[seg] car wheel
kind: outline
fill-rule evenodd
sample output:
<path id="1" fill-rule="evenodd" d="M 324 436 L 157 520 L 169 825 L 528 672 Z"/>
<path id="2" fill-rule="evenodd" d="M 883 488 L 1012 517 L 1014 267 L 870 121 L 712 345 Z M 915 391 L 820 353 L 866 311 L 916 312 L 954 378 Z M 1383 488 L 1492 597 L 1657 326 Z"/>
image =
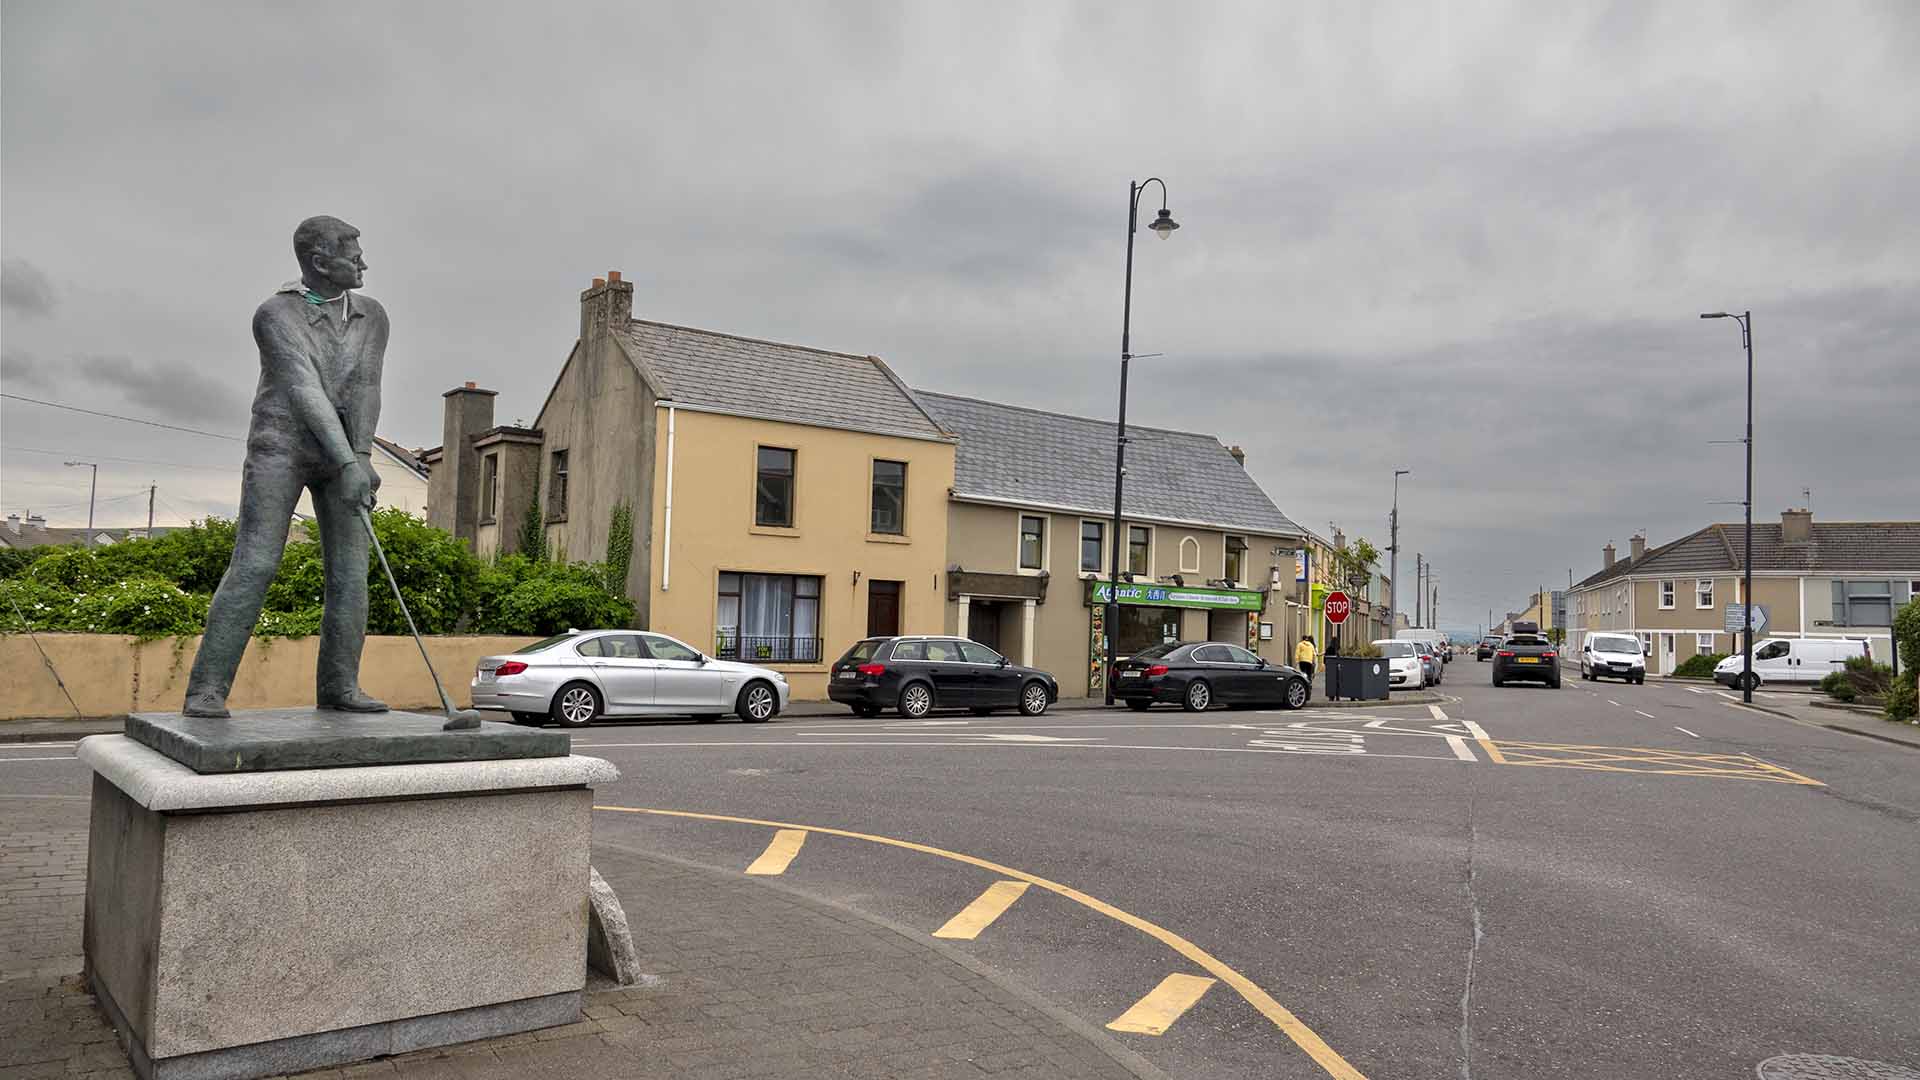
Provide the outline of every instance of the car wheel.
<path id="1" fill-rule="evenodd" d="M 1761 684 L 1757 672 L 1745 672 L 1736 677 L 1736 687 L 1741 687 L 1744 679 L 1744 689 L 1751 690 L 1758 689 Z"/>
<path id="2" fill-rule="evenodd" d="M 1645 679 L 1645 675 L 1634 678 L 1635 685 L 1644 685 Z"/>
<path id="3" fill-rule="evenodd" d="M 926 683 L 912 682 L 902 689 L 898 703 L 898 712 L 904 717 L 918 719 L 926 716 L 933 708 L 933 696 L 930 688 Z"/>
<path id="4" fill-rule="evenodd" d="M 765 682 L 756 680 L 747 684 L 737 698 L 735 711 L 742 721 L 756 723 L 766 722 L 776 714 L 778 707 L 778 699 L 772 687 Z"/>
<path id="5" fill-rule="evenodd" d="M 1547 684 L 1549 688 L 1556 689 L 1561 689 L 1561 681 L 1557 679 L 1548 682 Z"/>
<path id="6" fill-rule="evenodd" d="M 1023 715 L 1031 717 L 1043 715 L 1050 704 L 1048 689 L 1039 681 L 1030 681 L 1022 688 L 1019 709 Z"/>
<path id="7" fill-rule="evenodd" d="M 544 726 L 548 719 L 545 714 L 529 712 L 514 712 L 512 715 L 514 722 L 522 725 L 538 727 Z"/>
<path id="8" fill-rule="evenodd" d="M 552 719 L 564 726 L 577 728 L 589 725 L 600 715 L 603 707 L 598 691 L 586 683 L 570 683 L 563 687 L 553 700 L 550 710 Z"/>
<path id="9" fill-rule="evenodd" d="M 1127 706 L 1132 710 L 1138 712 L 1143 712 L 1148 710 L 1151 706 L 1152 702 L 1143 700 L 1130 700 L 1126 701 Z"/>
<path id="10" fill-rule="evenodd" d="M 1292 710 L 1297 710 L 1303 708 L 1309 698 L 1310 688 L 1304 679 L 1291 679 L 1287 685 L 1285 695 L 1285 708 Z"/>
<path id="11" fill-rule="evenodd" d="M 1205 711 L 1212 703 L 1210 685 L 1205 680 L 1196 680 L 1189 684 L 1183 699 L 1183 706 L 1186 711 L 1195 712 Z"/>
<path id="12" fill-rule="evenodd" d="M 1496 674 L 1492 679 L 1492 686 L 1497 688 L 1503 686 L 1503 680 Z"/>

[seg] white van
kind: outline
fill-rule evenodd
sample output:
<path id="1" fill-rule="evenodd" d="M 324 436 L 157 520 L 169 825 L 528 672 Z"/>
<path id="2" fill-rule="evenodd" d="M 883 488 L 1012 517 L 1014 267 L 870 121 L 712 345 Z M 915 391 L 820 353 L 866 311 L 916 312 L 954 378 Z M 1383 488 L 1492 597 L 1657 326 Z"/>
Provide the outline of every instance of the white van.
<path id="1" fill-rule="evenodd" d="M 1646 647 L 1638 637 L 1626 634 L 1595 632 L 1587 635 L 1582 646 L 1581 663 L 1581 675 L 1584 680 L 1593 681 L 1603 677 L 1612 677 L 1636 684 L 1644 684 L 1646 676 Z"/>
<path id="2" fill-rule="evenodd" d="M 1753 657 L 1754 686 L 1769 683 L 1817 683 L 1827 675 L 1844 669 L 1845 662 L 1852 657 L 1872 657 L 1868 641 L 1861 639 L 1802 638 L 1769 638 L 1755 643 Z M 1744 657 L 1736 652 L 1716 665 L 1714 676 L 1716 683 L 1739 689 L 1744 669 Z"/>
<path id="3" fill-rule="evenodd" d="M 1408 640 L 1424 642 L 1432 647 L 1436 655 L 1440 657 L 1444 663 L 1450 663 L 1452 651 L 1450 647 L 1447 632 L 1438 629 L 1410 628 L 1396 635 L 1396 640 Z"/>

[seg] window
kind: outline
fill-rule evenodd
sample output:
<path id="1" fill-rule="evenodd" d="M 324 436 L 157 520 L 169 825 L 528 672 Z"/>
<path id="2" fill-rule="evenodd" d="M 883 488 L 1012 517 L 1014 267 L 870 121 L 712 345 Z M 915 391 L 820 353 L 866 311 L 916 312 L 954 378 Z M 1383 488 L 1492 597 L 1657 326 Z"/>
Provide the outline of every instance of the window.
<path id="1" fill-rule="evenodd" d="M 645 644 L 653 659 L 667 661 L 677 661 L 698 662 L 701 658 L 701 654 L 690 647 L 675 640 L 654 634 L 643 635 Z"/>
<path id="2" fill-rule="evenodd" d="M 490 523 L 496 520 L 498 504 L 498 476 L 499 454 L 487 454 L 482 460 L 482 470 L 479 497 L 479 522 L 483 524 Z"/>
<path id="3" fill-rule="evenodd" d="M 904 534 L 904 522 L 907 464 L 899 461 L 874 460 L 872 475 L 871 518 L 870 532 L 877 534 L 898 535 Z M 791 451 L 787 465 L 789 477 L 792 472 Z"/>
<path id="4" fill-rule="evenodd" d="M 1019 553 L 1019 568 L 1039 570 L 1044 566 L 1046 518 L 1035 515 L 1021 515 L 1020 520 Z"/>
<path id="5" fill-rule="evenodd" d="M 1754 653 L 1754 660 L 1766 660 L 1780 658 L 1786 656 L 1791 648 L 1788 641 L 1774 641 L 1767 644 Z"/>
<path id="6" fill-rule="evenodd" d="M 1192 660 L 1197 663 L 1212 664 L 1225 664 L 1233 661 L 1225 646 L 1219 645 L 1206 645 L 1194 650 L 1192 654 Z"/>
<path id="7" fill-rule="evenodd" d="M 1128 526 L 1128 545 L 1127 568 L 1129 572 L 1137 577 L 1150 577 L 1150 565 L 1151 531 L 1150 527 Z"/>
<path id="8" fill-rule="evenodd" d="M 568 499 L 568 451 L 563 449 L 551 452 L 551 478 L 549 488 L 547 513 L 550 518 L 563 518 L 567 515 Z"/>
<path id="9" fill-rule="evenodd" d="M 1225 557 L 1223 579 L 1239 584 L 1243 579 L 1243 573 L 1247 544 L 1244 537 L 1230 535 L 1225 537 Z"/>
<path id="10" fill-rule="evenodd" d="M 1259 663 L 1259 658 L 1250 651 L 1238 646 L 1228 645 L 1223 647 L 1227 653 L 1229 659 L 1232 663 L 1254 666 Z"/>
<path id="11" fill-rule="evenodd" d="M 1104 543 L 1104 523 L 1084 520 L 1081 524 L 1080 555 L 1080 569 L 1084 572 L 1098 573 L 1103 565 Z"/>
<path id="12" fill-rule="evenodd" d="M 646 655 L 642 648 L 638 635 L 626 634 L 600 635 L 581 643 L 575 650 L 581 656 L 610 659 L 645 659 Z"/>
<path id="13" fill-rule="evenodd" d="M 794 496 L 796 461 L 796 451 L 789 449 L 762 447 L 757 449 L 755 517 L 755 525 L 792 528 L 794 517 Z"/>
<path id="14" fill-rule="evenodd" d="M 1114 630 L 1116 650 L 1121 657 L 1133 656 L 1152 646 L 1176 642 L 1180 639 L 1180 610 L 1140 605 L 1122 605 L 1119 609 L 1119 620 Z"/>
<path id="15" fill-rule="evenodd" d="M 912 641 L 901 641 L 896 643 L 891 654 L 891 659 L 895 661 L 926 660 L 925 641 L 914 640 Z"/>
<path id="16" fill-rule="evenodd" d="M 972 641 L 962 641 L 957 644 L 965 661 L 972 664 L 997 665 L 1001 662 L 1002 656 L 988 647 Z"/>
<path id="17" fill-rule="evenodd" d="M 930 662 L 955 663 L 963 662 L 963 658 L 956 641 L 933 639 L 925 641 L 925 659 Z"/>
<path id="18" fill-rule="evenodd" d="M 1696 609 L 1710 609 L 1714 607 L 1714 581 L 1710 579 L 1697 579 L 1696 584 Z"/>
<path id="19" fill-rule="evenodd" d="M 724 572 L 719 575 L 718 590 L 716 655 L 721 658 L 758 662 L 818 663 L 821 658 L 819 609 L 822 579 L 816 576 L 774 575 Z"/>
<path id="20" fill-rule="evenodd" d="M 1715 652 L 1715 635 L 1711 633 L 1698 633 L 1696 637 L 1696 653 L 1702 655 L 1709 655 Z"/>
<path id="21" fill-rule="evenodd" d="M 1659 609 L 1668 610 L 1675 608 L 1676 583 L 1671 580 L 1662 580 L 1660 585 Z"/>
<path id="22" fill-rule="evenodd" d="M 1833 626 L 1890 626 L 1892 617 L 1892 582 L 1888 580 L 1836 580 L 1831 583 L 1833 603 Z"/>

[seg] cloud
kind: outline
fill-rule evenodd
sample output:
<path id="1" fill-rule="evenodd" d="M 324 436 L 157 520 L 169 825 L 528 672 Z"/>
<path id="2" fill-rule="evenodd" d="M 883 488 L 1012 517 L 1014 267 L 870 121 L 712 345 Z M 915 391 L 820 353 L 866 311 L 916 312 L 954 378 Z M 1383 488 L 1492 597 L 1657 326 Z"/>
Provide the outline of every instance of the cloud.
<path id="1" fill-rule="evenodd" d="M 23 350 L 9 348 L 0 352 L 0 381 L 10 390 L 28 389 L 45 390 L 52 385 L 46 366 L 41 363 L 34 354 Z"/>
<path id="2" fill-rule="evenodd" d="M 111 387 L 123 398 L 157 417 L 186 421 L 229 421 L 243 405 L 230 383 L 185 363 L 165 360 L 138 362 L 122 354 L 82 355 L 74 358 L 75 373 L 92 385 Z"/>
<path id="3" fill-rule="evenodd" d="M 30 318 L 44 317 L 52 314 L 56 305 L 54 290 L 46 275 L 24 258 L 8 257 L 0 261 L 0 307 L 7 312 Z"/>

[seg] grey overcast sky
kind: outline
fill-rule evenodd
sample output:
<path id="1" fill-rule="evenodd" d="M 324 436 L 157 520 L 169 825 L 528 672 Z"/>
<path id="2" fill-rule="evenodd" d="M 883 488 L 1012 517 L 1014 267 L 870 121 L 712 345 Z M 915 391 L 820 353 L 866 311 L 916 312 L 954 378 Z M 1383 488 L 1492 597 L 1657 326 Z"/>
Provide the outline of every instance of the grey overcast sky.
<path id="1" fill-rule="evenodd" d="M 294 272 L 288 237 L 302 216 L 335 213 L 364 229 L 368 289 L 393 315 L 381 433 L 411 447 L 439 442 L 441 391 L 469 379 L 500 390 L 499 420 L 531 420 L 577 329 L 577 290 L 612 267 L 635 281 L 638 316 L 884 357 L 915 386 L 1106 417 L 1115 405 L 1127 181 L 1164 176 L 1181 231 L 1165 244 L 1141 233 L 1134 310 L 1136 364 L 1131 416 L 1245 445 L 1250 470 L 1287 514 L 1325 534 L 1331 522 L 1384 546 L 1393 467 L 1402 466 L 1403 579 L 1419 550 L 1437 563 L 1443 624 L 1463 626 L 1597 567 L 1600 546 L 1644 529 L 1656 544 L 1740 510 L 1740 447 L 1744 386 L 1738 327 L 1695 318 L 1703 309 L 1754 309 L 1758 368 L 1756 516 L 1771 520 L 1810 487 L 1816 519 L 1920 518 L 1920 213 L 1920 5 L 1909 3 L 1060 4 L 904 3 L 136 5 L 8 0 L 0 7 L 5 391 L 216 432 L 243 432 L 257 365 L 247 328 L 252 307 Z M 240 444 L 4 401 L 4 509 L 83 523 L 87 474 L 63 459 L 100 460 L 100 523 L 142 522 L 151 480 L 163 522 L 233 510 Z"/>

